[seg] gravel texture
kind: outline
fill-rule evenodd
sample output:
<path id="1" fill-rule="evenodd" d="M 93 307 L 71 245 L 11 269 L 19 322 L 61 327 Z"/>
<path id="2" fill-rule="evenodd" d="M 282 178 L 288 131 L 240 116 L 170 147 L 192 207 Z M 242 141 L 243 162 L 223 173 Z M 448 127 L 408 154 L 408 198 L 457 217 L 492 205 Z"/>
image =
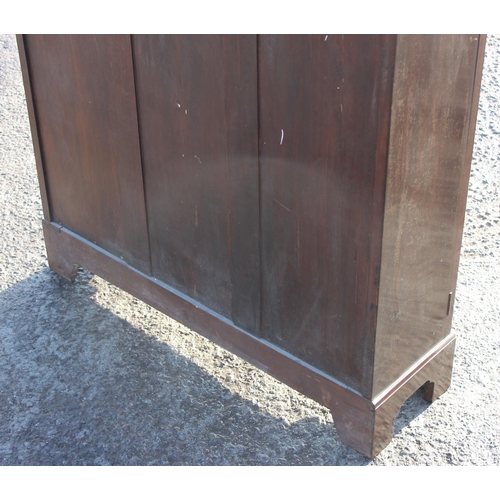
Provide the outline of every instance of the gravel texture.
<path id="1" fill-rule="evenodd" d="M 328 410 L 87 271 L 80 271 L 75 284 L 69 284 L 48 269 L 41 227 L 42 209 L 15 36 L 0 34 L 0 465 L 500 465 L 500 312 L 498 299 L 500 270 L 500 101 L 500 35 L 488 37 L 453 326 L 458 338 L 451 389 L 430 406 L 417 393 L 406 402 L 397 418 L 393 441 L 375 460 L 369 460 L 339 442 Z"/>

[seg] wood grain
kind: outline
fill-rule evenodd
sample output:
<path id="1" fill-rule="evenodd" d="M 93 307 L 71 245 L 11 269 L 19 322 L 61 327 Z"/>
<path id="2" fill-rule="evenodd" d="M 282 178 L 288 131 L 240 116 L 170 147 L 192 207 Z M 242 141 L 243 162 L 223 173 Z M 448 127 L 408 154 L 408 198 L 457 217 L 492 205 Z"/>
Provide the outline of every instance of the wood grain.
<path id="1" fill-rule="evenodd" d="M 451 327 L 452 309 L 448 308 L 450 293 L 454 295 L 471 157 L 467 155 L 474 85 L 477 80 L 476 62 L 478 51 L 478 35 L 398 35 L 386 198 L 380 296 L 376 343 L 373 397 L 378 394 L 410 365 L 449 333 Z"/>
<path id="2" fill-rule="evenodd" d="M 25 41 L 43 165 L 52 219 L 116 255 L 140 270 L 149 272 L 149 253 L 140 156 L 130 36 L 58 35 L 26 35 Z"/>
<path id="3" fill-rule="evenodd" d="M 142 147 L 152 256 L 153 275 L 254 333 L 258 332 L 260 322 L 259 215 L 257 117 L 256 36 L 182 36 L 148 35 L 134 37 L 134 50 Z"/>
<path id="4" fill-rule="evenodd" d="M 175 35 L 29 36 L 21 37 L 20 49 L 46 220 L 43 224 L 50 268 L 71 280 L 80 264 L 331 409 L 340 440 L 368 456 L 374 457 L 391 440 L 394 420 L 404 400 L 424 384 L 424 396 L 431 401 L 440 396 L 450 385 L 455 337 L 450 331 L 485 40 L 477 35 Z"/>
<path id="5" fill-rule="evenodd" d="M 387 154 L 395 36 L 318 36 L 260 36 L 259 48 L 260 144 L 261 151 L 262 203 L 263 336 L 269 340 L 363 393 L 369 394 L 371 386 L 371 358 L 373 354 L 382 232 L 383 200 Z"/>

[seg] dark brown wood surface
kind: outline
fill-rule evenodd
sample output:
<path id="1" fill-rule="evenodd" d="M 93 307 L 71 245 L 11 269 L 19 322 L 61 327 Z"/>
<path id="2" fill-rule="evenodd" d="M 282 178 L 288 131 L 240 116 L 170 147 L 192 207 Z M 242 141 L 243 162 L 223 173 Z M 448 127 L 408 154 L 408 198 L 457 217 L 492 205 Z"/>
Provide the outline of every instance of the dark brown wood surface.
<path id="1" fill-rule="evenodd" d="M 35 105 L 44 176 L 47 184 L 50 210 L 52 219 L 116 255 L 142 271 L 149 272 L 149 253 L 141 167 L 130 37 L 123 35 L 27 35 L 25 39 L 32 93 Z"/>
<path id="2" fill-rule="evenodd" d="M 255 36 L 184 36 L 149 35 L 133 37 L 142 148 L 151 246 L 153 275 L 253 333 L 258 333 L 260 320 L 259 209 L 257 126 L 257 60 Z"/>
<path id="3" fill-rule="evenodd" d="M 261 169 L 261 195 L 263 310 L 262 334 L 269 340 L 363 393 L 369 393 L 378 295 L 378 273 L 380 265 L 384 191 L 395 44 L 395 36 L 299 36 L 267 35 L 259 39 L 259 94 Z"/>
<path id="4" fill-rule="evenodd" d="M 478 35 L 399 35 L 397 48 L 386 200 L 382 268 L 376 344 L 373 396 L 378 394 L 450 331 L 457 270 L 470 165 L 469 134 L 474 85 L 479 85 L 481 75 L 475 71 L 479 45 Z"/>
<path id="5" fill-rule="evenodd" d="M 202 334 L 331 409 L 340 439 L 370 457 L 377 453 L 390 441 L 394 419 L 403 401 L 424 383 L 426 398 L 433 400 L 446 390 L 451 380 L 454 337 L 450 330 L 485 39 L 474 35 L 237 35 L 147 35 L 65 36 L 23 35 L 19 44 L 44 207 L 47 251 L 50 267 L 70 280 L 81 265 Z"/>

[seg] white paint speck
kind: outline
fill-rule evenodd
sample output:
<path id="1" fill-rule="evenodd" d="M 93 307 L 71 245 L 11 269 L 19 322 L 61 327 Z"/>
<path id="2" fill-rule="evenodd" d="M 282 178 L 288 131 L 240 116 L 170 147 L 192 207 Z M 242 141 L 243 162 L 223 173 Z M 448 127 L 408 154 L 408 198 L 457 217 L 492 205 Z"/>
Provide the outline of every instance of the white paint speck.
<path id="1" fill-rule="evenodd" d="M 282 145 L 284 136 L 284 132 L 282 128 L 281 131 L 281 136 L 280 145 Z"/>
<path id="2" fill-rule="evenodd" d="M 325 42 L 328 38 L 328 35 L 326 35 L 324 40 Z"/>
<path id="3" fill-rule="evenodd" d="M 186 116 L 188 114 L 188 110 L 186 108 L 185 112 Z"/>
<path id="4" fill-rule="evenodd" d="M 196 155 L 194 155 L 194 159 L 195 158 L 200 162 L 198 163 L 202 164 L 202 162 L 198 156 Z"/>
<path id="5" fill-rule="evenodd" d="M 177 103 L 177 107 L 180 108 L 181 108 L 181 107 L 180 103 Z"/>

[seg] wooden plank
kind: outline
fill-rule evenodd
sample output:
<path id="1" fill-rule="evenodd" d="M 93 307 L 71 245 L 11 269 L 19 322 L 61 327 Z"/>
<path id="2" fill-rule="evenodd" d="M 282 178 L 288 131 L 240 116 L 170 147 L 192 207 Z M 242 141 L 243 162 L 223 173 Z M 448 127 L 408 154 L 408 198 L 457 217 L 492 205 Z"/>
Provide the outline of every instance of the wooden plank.
<path id="1" fill-rule="evenodd" d="M 381 278 L 381 291 L 377 329 L 373 397 L 383 390 L 413 363 L 450 332 L 452 307 L 449 293 L 454 294 L 470 164 L 470 125 L 474 129 L 473 98 L 477 75 L 478 35 L 402 35 L 398 37 L 391 128 Z"/>
<path id="2" fill-rule="evenodd" d="M 142 271 L 149 272 L 150 266 L 139 144 L 130 37 L 119 35 L 27 35 L 25 39 L 31 83 L 46 181 L 48 186 L 52 219 L 124 260 Z"/>
<path id="3" fill-rule="evenodd" d="M 294 36 L 260 36 L 259 47 L 259 71 L 262 222 L 263 336 L 269 340 L 363 393 L 370 393 L 373 349 L 377 306 L 383 211 L 383 202 L 395 42 L 395 36 L 350 36 L 334 35 Z"/>
<path id="4" fill-rule="evenodd" d="M 256 41 L 254 36 L 196 36 L 136 35 L 133 40 L 147 204 L 154 276 L 230 319 L 250 332 L 257 333 L 260 321 L 258 215 L 257 83 L 256 74 Z"/>

